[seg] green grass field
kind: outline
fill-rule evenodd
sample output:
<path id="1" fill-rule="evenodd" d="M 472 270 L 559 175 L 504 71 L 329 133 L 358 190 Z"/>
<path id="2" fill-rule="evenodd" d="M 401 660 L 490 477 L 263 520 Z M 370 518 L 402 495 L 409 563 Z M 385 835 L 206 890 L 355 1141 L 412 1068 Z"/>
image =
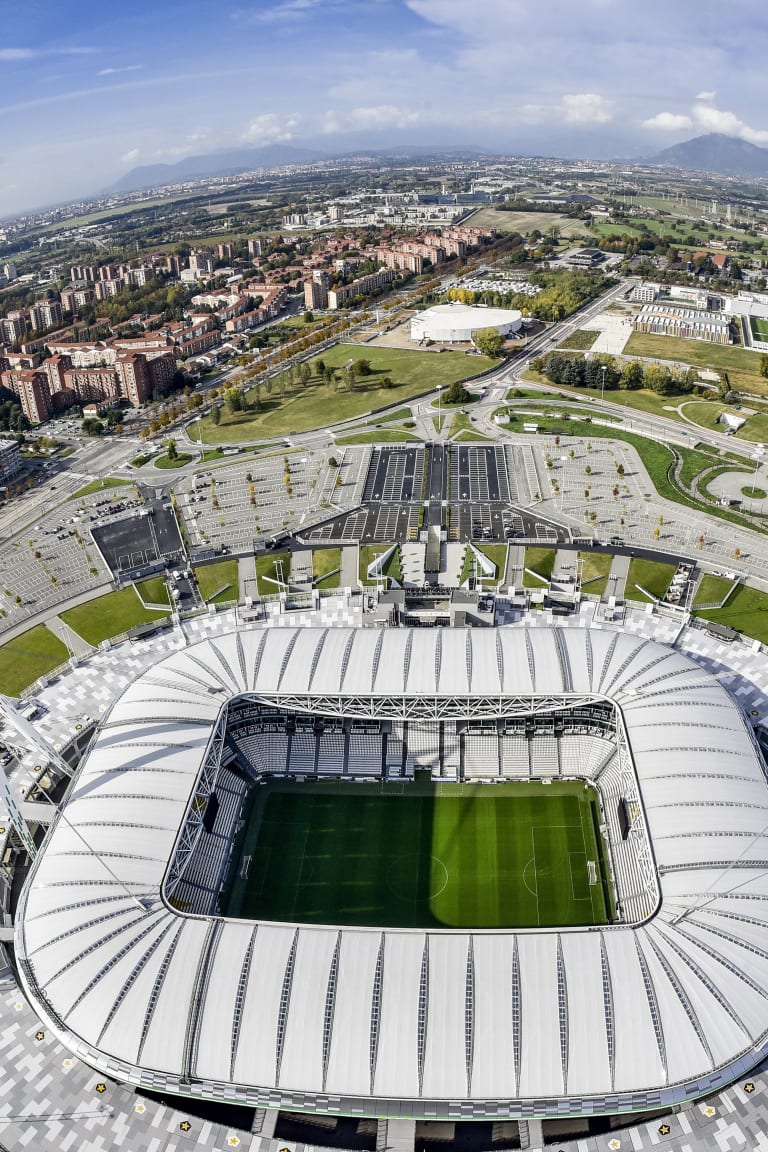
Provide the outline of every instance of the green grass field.
<path id="1" fill-rule="evenodd" d="M 62 641 L 43 624 L 39 624 L 28 631 L 3 645 L 0 649 L 0 691 L 9 696 L 17 696 L 23 689 L 67 660 L 69 653 Z"/>
<path id="2" fill-rule="evenodd" d="M 60 617 L 88 643 L 95 646 L 104 640 L 120 634 L 137 625 L 164 620 L 166 613 L 144 609 L 132 586 L 107 594 L 63 612 Z"/>
<path id="3" fill-rule="evenodd" d="M 430 780 L 396 783 L 287 782 L 271 781 L 253 790 L 250 816 L 239 843 L 231 882 L 222 905 L 226 915 L 254 919 L 287 920 L 305 923 L 412 928 L 493 928 L 590 925 L 609 922 L 610 901 L 605 880 L 605 863 L 596 830 L 599 819 L 595 792 L 578 783 L 516 783 L 490 786 L 434 783 Z M 590 885 L 587 861 L 594 861 L 598 881 Z"/>

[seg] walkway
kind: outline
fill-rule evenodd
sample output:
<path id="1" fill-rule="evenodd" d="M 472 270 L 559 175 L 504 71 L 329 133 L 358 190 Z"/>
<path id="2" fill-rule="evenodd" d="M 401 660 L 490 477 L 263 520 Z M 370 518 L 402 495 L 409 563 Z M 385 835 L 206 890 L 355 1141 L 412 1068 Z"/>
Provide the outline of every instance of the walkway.
<path id="1" fill-rule="evenodd" d="M 47 628 L 63 642 L 73 656 L 80 657 L 89 655 L 95 649 L 58 616 L 55 616 L 46 621 Z"/>

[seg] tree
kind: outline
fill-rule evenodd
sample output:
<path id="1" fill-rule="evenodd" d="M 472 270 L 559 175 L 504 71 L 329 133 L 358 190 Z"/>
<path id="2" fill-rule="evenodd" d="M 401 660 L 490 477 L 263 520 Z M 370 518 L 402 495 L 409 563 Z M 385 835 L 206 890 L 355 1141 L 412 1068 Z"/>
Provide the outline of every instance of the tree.
<path id="1" fill-rule="evenodd" d="M 768 354 L 763 354 L 760 358 L 759 371 L 761 376 L 768 379 Z"/>
<path id="2" fill-rule="evenodd" d="M 620 382 L 620 388 L 628 390 L 635 390 L 641 388 L 643 384 L 644 371 L 642 362 L 638 360 L 633 360 L 624 365 L 621 373 Z"/>
<path id="3" fill-rule="evenodd" d="M 354 373 L 359 376 L 368 376 L 372 374 L 370 362 L 368 359 L 361 358 L 354 361 Z"/>
<path id="4" fill-rule="evenodd" d="M 503 354 L 504 344 L 504 337 L 498 332 L 496 328 L 490 327 L 475 331 L 472 335 L 473 342 L 478 351 L 490 358 L 498 358 Z"/>
<path id="5" fill-rule="evenodd" d="M 467 391 L 461 381 L 455 381 L 447 388 L 444 399 L 446 403 L 453 404 L 461 404 L 467 401 L 468 397 Z"/>
<path id="6" fill-rule="evenodd" d="M 221 414 L 219 406 L 214 406 L 211 412 L 211 419 L 214 426 L 219 426 L 221 419 Z"/>
<path id="7" fill-rule="evenodd" d="M 98 418 L 88 417 L 82 421 L 81 429 L 85 435 L 90 437 L 102 435 L 106 426 Z"/>
<path id="8" fill-rule="evenodd" d="M 225 398 L 228 408 L 231 413 L 242 411 L 242 399 L 239 391 L 236 387 L 226 388 Z"/>
<path id="9" fill-rule="evenodd" d="M 305 324 L 311 324 L 314 320 L 314 316 L 312 311 L 308 310 L 303 313 L 302 319 Z"/>
<path id="10" fill-rule="evenodd" d="M 178 459 L 178 448 L 175 439 L 169 439 L 166 445 L 166 454 L 169 460 L 174 461 Z"/>

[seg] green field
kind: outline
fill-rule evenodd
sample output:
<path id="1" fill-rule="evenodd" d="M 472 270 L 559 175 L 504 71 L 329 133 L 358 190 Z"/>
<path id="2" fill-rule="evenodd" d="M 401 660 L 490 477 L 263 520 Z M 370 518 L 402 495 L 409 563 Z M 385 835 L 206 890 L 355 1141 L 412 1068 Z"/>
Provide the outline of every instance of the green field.
<path id="1" fill-rule="evenodd" d="M 447 784 L 425 780 L 397 783 L 290 782 L 276 779 L 253 789 L 249 818 L 238 843 L 230 886 L 222 901 L 223 914 L 250 919 L 286 920 L 304 923 L 411 928 L 522 928 L 603 924 L 609 921 L 605 863 L 596 830 L 600 819 L 595 792 L 581 783 Z M 598 882 L 590 885 L 587 861 L 595 862 Z"/>
<path id="2" fill-rule="evenodd" d="M 750 326 L 753 337 L 761 341 L 768 340 L 768 321 L 757 317 L 750 317 Z"/>
<path id="3" fill-rule="evenodd" d="M 630 562 L 626 583 L 625 598 L 639 601 L 646 604 L 651 602 L 641 589 L 645 589 L 652 596 L 660 600 L 664 596 L 675 572 L 675 566 L 671 564 L 635 557 Z"/>
<path id="4" fill-rule="evenodd" d="M 195 578 L 202 597 L 208 603 L 221 603 L 238 599 L 239 593 L 238 562 L 235 558 L 199 566 L 194 569 Z"/>
<path id="5" fill-rule="evenodd" d="M 742 584 L 733 594 L 724 608 L 707 610 L 694 613 L 698 616 L 732 628 L 764 643 L 768 643 L 768 594 Z"/>
<path id="6" fill-rule="evenodd" d="M 145 609 L 132 586 L 121 590 L 108 593 L 61 613 L 61 619 L 71 627 L 88 643 L 95 646 L 104 640 L 120 634 L 137 625 L 148 623 L 157 623 L 165 619 L 167 613 Z"/>
<path id="7" fill-rule="evenodd" d="M 62 641 L 43 624 L 39 624 L 0 647 L 0 691 L 7 695 L 14 697 L 40 677 L 48 673 L 67 660 L 69 653 Z"/>
<path id="8" fill-rule="evenodd" d="M 387 404 L 395 404 L 441 385 L 445 386 L 492 368 L 500 362 L 483 357 L 468 357 L 464 352 L 452 351 L 441 353 L 404 349 L 395 349 L 346 343 L 333 346 L 309 361 L 314 373 L 306 386 L 300 384 L 288 385 L 281 396 L 279 379 L 270 383 L 271 391 L 264 385 L 260 392 L 260 408 L 242 412 L 230 412 L 227 405 L 220 409 L 220 424 L 215 426 L 209 415 L 201 420 L 203 439 L 206 444 L 235 443 L 264 439 L 331 425 L 366 414 Z M 325 382 L 314 370 L 318 359 L 339 371 L 340 377 L 350 360 L 368 359 L 372 374 L 355 378 L 355 388 L 349 391 L 341 378 L 336 384 Z M 253 388 L 249 394 L 251 403 L 256 404 L 256 394 Z M 392 386 L 386 388 L 382 383 L 388 376 Z M 381 439 L 391 438 L 382 433 Z"/>
<path id="9" fill-rule="evenodd" d="M 603 596 L 606 590 L 608 582 L 608 578 L 613 561 L 613 555 L 609 553 L 603 553 L 591 551 L 580 551 L 577 556 L 582 566 L 581 571 L 582 591 L 586 594 Z"/>

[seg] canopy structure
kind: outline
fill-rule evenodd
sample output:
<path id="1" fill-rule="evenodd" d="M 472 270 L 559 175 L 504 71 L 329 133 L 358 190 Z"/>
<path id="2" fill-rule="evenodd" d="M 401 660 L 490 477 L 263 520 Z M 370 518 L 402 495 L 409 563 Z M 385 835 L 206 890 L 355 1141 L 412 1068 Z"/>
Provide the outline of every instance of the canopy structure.
<path id="1" fill-rule="evenodd" d="M 768 790 L 763 764 L 746 718 L 718 681 L 677 650 L 619 631 L 545 629 L 263 629 L 206 640 L 169 656 L 139 676 L 113 705 L 77 775 L 68 803 L 32 869 L 16 920 L 16 948 L 23 985 L 37 1012 L 64 1044 L 109 1076 L 167 1091 L 268 1106 L 365 1115 L 468 1118 L 563 1115 L 660 1107 L 712 1091 L 750 1070 L 768 1050 L 767 877 Z M 598 928 L 515 931 L 427 931 L 247 922 L 183 913 L 163 895 L 204 779 L 215 778 L 229 700 L 244 695 L 318 715 L 501 716 L 591 700 L 614 703 L 631 758 L 658 885 L 654 909 L 644 921 Z"/>

